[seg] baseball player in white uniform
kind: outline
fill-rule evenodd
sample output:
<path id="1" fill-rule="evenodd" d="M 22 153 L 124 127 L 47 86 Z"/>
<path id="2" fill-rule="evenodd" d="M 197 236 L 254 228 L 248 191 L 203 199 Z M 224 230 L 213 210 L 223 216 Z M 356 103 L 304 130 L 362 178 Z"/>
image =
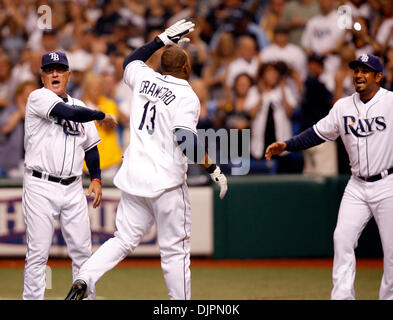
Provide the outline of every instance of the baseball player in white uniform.
<path id="1" fill-rule="evenodd" d="M 70 78 L 70 74 L 67 56 L 62 52 L 50 52 L 42 56 L 41 77 L 44 87 L 33 91 L 29 96 L 26 107 L 25 126 L 25 168 L 22 205 L 27 228 L 26 233 L 27 249 L 24 282 L 23 299 L 35 300 L 44 299 L 45 285 L 45 270 L 54 231 L 55 218 L 59 216 L 63 235 L 72 261 L 72 271 L 74 279 L 82 263 L 91 256 L 91 237 L 86 198 L 82 186 L 82 172 L 83 160 L 86 160 L 92 181 L 88 190 L 88 195 L 94 193 L 93 207 L 97 207 L 101 200 L 101 188 L 99 158 L 97 144 L 101 141 L 92 120 L 103 120 L 110 126 L 116 126 L 116 121 L 113 116 L 89 109 L 79 100 L 73 98 L 66 94 L 66 86 Z"/>
<path id="2" fill-rule="evenodd" d="M 179 150 L 179 145 L 183 142 L 192 148 L 198 149 L 196 130 L 200 109 L 199 100 L 187 81 L 191 71 L 189 55 L 180 47 L 175 44 L 185 35 L 194 30 L 194 23 L 181 20 L 167 29 L 153 40 L 130 54 L 124 61 L 124 81 L 133 90 L 130 118 L 130 143 L 125 153 L 123 163 L 114 179 L 114 183 L 122 192 L 116 215 L 116 231 L 113 237 L 103 244 L 82 267 L 65 300 L 79 300 L 94 288 L 96 283 L 104 273 L 114 267 L 138 246 L 145 233 L 149 231 L 154 221 L 157 225 L 157 234 L 164 277 L 170 299 L 191 299 L 190 251 L 191 211 L 186 181 L 187 158 L 196 159 L 187 153 L 187 157 Z M 213 179 L 220 187 L 220 198 L 224 197 L 227 190 L 226 178 L 215 164 L 203 164 Z M 162 74 L 156 72 L 144 63 L 153 53 L 165 45 L 170 45 L 163 51 L 161 59 Z M 207 156 L 203 149 L 203 158 Z"/>
<path id="3" fill-rule="evenodd" d="M 346 187 L 340 206 L 334 239 L 333 289 L 331 295 L 331 299 L 355 299 L 354 283 L 356 268 L 355 250 L 357 242 L 369 219 L 373 216 L 378 226 L 384 254 L 384 272 L 380 288 L 379 299 L 393 299 L 393 174 L 393 145 L 391 141 L 393 134 L 393 113 L 391 109 L 393 104 L 393 93 L 379 86 L 383 76 L 383 65 L 379 58 L 370 54 L 365 54 L 348 64 L 354 70 L 353 81 L 356 91 L 353 95 L 338 100 L 326 117 L 317 122 L 314 126 L 285 142 L 275 142 L 268 147 L 265 154 L 267 159 L 286 150 L 290 151 L 303 150 L 326 141 L 333 141 L 340 136 L 349 155 L 352 175 Z"/>

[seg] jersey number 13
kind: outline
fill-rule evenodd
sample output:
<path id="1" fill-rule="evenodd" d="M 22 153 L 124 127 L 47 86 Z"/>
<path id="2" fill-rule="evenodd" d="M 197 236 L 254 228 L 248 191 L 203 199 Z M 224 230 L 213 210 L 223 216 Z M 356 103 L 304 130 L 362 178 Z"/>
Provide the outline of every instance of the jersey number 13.
<path id="1" fill-rule="evenodd" d="M 150 124 L 146 124 L 146 128 L 149 134 L 151 135 L 154 133 L 155 123 L 156 110 L 156 106 L 154 104 L 149 111 L 149 106 L 150 102 L 147 102 L 144 106 L 144 110 L 141 122 L 138 129 L 141 130 L 143 129 L 146 119 L 148 111 L 149 112 L 150 120 Z"/>

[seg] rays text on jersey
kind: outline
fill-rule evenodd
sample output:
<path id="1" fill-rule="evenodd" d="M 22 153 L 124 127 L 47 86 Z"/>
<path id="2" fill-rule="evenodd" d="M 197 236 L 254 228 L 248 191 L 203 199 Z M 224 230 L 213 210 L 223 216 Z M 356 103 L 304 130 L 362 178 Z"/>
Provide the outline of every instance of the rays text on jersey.
<path id="1" fill-rule="evenodd" d="M 377 131 L 382 131 L 386 129 L 385 117 L 381 116 L 371 118 L 357 119 L 353 116 L 343 116 L 345 132 L 346 135 L 352 133 L 354 136 L 362 138 L 363 137 L 367 137 L 373 134 Z"/>
<path id="2" fill-rule="evenodd" d="M 77 135 L 82 134 L 83 136 L 85 132 L 83 124 L 81 123 L 74 122 L 70 120 L 60 119 L 57 120 L 56 124 L 62 126 L 63 128 L 64 133 L 67 135 Z"/>

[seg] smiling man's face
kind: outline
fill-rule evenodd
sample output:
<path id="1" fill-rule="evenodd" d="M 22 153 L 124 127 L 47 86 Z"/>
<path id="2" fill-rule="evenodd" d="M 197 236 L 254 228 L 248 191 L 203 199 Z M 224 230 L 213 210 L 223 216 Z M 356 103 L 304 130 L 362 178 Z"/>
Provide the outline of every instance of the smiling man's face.
<path id="1" fill-rule="evenodd" d="M 61 64 L 51 64 L 43 68 L 41 76 L 41 79 L 44 85 L 44 87 L 52 91 L 62 98 L 66 97 L 66 88 L 67 84 L 70 79 L 70 72 L 67 67 Z"/>
<path id="2" fill-rule="evenodd" d="M 379 83 L 382 77 L 382 73 L 378 73 L 367 67 L 359 65 L 359 66 L 354 69 L 353 77 L 353 81 L 355 88 L 355 90 L 359 93 L 374 91 L 377 86 L 379 86 Z"/>

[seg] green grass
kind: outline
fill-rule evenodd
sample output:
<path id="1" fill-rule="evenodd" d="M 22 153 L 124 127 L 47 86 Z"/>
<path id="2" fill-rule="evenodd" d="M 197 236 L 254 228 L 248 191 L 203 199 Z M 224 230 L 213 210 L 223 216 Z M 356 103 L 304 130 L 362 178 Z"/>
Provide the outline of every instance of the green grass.
<path id="1" fill-rule="evenodd" d="M 332 286 L 330 268 L 310 268 L 292 267 L 288 268 L 258 267 L 239 268 L 199 267 L 191 268 L 192 276 L 192 299 L 205 300 L 215 299 L 220 300 L 288 300 L 325 300 L 329 299 Z M 138 267 L 126 268 L 122 267 L 113 269 L 104 275 L 97 285 L 97 299 L 159 300 L 168 298 L 161 268 L 149 267 L 142 268 Z M 357 299 L 364 300 L 373 300 L 377 299 L 382 270 L 370 268 L 358 269 L 355 284 Z M 23 287 L 23 268 L 0 268 L 0 299 L 21 299 Z M 71 269 L 67 267 L 52 267 L 52 289 L 46 291 L 46 299 L 63 299 L 67 293 L 71 283 Z"/>

